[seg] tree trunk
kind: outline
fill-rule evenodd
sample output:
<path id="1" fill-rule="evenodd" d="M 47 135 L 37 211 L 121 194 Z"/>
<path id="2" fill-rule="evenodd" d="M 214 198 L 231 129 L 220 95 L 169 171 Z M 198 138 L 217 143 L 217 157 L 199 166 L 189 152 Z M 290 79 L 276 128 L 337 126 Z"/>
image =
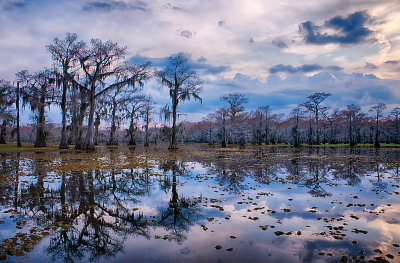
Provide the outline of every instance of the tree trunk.
<path id="1" fill-rule="evenodd" d="M 333 120 L 330 120 L 330 141 L 329 143 L 331 144 L 335 144 L 336 142 L 334 136 Z"/>
<path id="2" fill-rule="evenodd" d="M 128 144 L 129 145 L 136 145 L 135 136 L 135 129 L 136 131 L 134 120 L 134 114 L 135 116 L 134 112 L 132 112 L 130 120 L 129 133 L 129 139 L 130 137 Z"/>
<path id="3" fill-rule="evenodd" d="M 150 107 L 149 102 L 150 104 L 149 100 L 147 103 L 148 103 L 146 111 L 145 122 L 146 120 L 145 127 L 145 141 L 144 146 L 149 146 L 149 138 L 148 134 L 149 122 L 149 113 Z"/>
<path id="4" fill-rule="evenodd" d="M 376 124 L 375 139 L 374 146 L 375 148 L 379 148 L 380 147 L 379 138 L 379 115 L 377 112 L 376 120 Z"/>
<path id="5" fill-rule="evenodd" d="M 95 87 L 93 83 L 91 90 L 90 95 L 89 115 L 87 132 L 84 147 L 85 150 L 92 150 L 95 148 L 94 145 L 93 137 L 94 131 L 94 122 L 95 102 Z"/>
<path id="6" fill-rule="evenodd" d="M 353 125 L 354 119 L 353 122 L 350 116 L 349 129 L 349 145 L 351 146 L 355 146 L 355 142 L 353 134 Z"/>
<path id="7" fill-rule="evenodd" d="M 212 127 L 210 122 L 209 124 L 209 145 L 213 145 L 212 136 Z"/>
<path id="8" fill-rule="evenodd" d="M 270 140 L 268 139 L 270 139 L 269 132 L 268 119 L 266 116 L 266 120 L 265 135 L 265 144 L 268 145 L 270 144 Z"/>
<path id="9" fill-rule="evenodd" d="M 396 126 L 396 130 L 395 143 L 398 144 L 399 142 L 399 135 L 400 137 L 399 131 L 398 118 L 397 116 L 395 122 Z"/>
<path id="10" fill-rule="evenodd" d="M 225 118 L 223 117 L 222 131 L 221 142 L 221 147 L 225 148 L 226 146 L 226 131 L 225 122 Z"/>
<path id="11" fill-rule="evenodd" d="M 42 86 L 42 91 L 39 108 L 39 113 L 37 127 L 37 135 L 34 147 L 46 147 L 46 143 L 45 141 L 46 137 L 45 130 L 45 101 L 46 87 L 44 86 Z"/>
<path id="12" fill-rule="evenodd" d="M 110 132 L 109 145 L 118 145 L 118 140 L 116 138 L 116 120 L 115 122 L 116 114 L 117 103 L 114 97 L 113 99 L 112 117 L 111 129 Z"/>
<path id="13" fill-rule="evenodd" d="M 62 124 L 61 137 L 61 141 L 59 147 L 59 149 L 68 149 L 67 135 L 66 126 L 66 106 L 68 83 L 67 79 L 65 78 L 66 74 L 66 72 L 64 72 L 63 82 L 62 85 L 63 85 L 62 90 L 62 100 L 61 104 L 62 116 Z"/>
<path id="14" fill-rule="evenodd" d="M 319 145 L 320 144 L 319 127 L 319 119 L 318 108 L 316 108 L 316 145 Z"/>
<path id="15" fill-rule="evenodd" d="M 20 133 L 20 85 L 18 81 L 17 85 L 16 104 L 16 115 L 17 121 L 16 125 L 17 131 L 17 147 L 22 147 Z"/>
<path id="16" fill-rule="evenodd" d="M 94 145 L 98 145 L 98 140 L 99 130 L 99 126 L 101 122 L 100 113 L 99 115 L 96 111 L 96 118 L 94 124 L 95 128 L 94 139 Z"/>
<path id="17" fill-rule="evenodd" d="M 6 119 L 4 119 L 1 126 L 0 135 L 0 144 L 6 144 L 6 126 L 7 122 Z"/>
<path id="18" fill-rule="evenodd" d="M 171 150 L 178 149 L 177 145 L 176 136 L 176 126 L 177 110 L 177 106 L 178 102 L 176 98 L 176 92 L 174 92 L 174 96 L 173 111 L 173 124 L 171 133 L 171 143 L 168 149 L 173 149 Z"/>
<path id="19" fill-rule="evenodd" d="M 311 146 L 313 144 L 313 140 L 312 135 L 313 137 L 312 128 L 311 119 L 310 117 L 309 128 L 309 140 L 308 144 Z"/>
<path id="20" fill-rule="evenodd" d="M 76 130 L 77 134 L 76 133 L 75 149 L 83 149 L 83 124 L 86 113 L 86 108 L 87 110 L 88 105 L 86 101 L 85 91 L 82 88 L 80 91 L 80 99 L 81 103 L 80 108 L 78 121 L 76 126 Z"/>

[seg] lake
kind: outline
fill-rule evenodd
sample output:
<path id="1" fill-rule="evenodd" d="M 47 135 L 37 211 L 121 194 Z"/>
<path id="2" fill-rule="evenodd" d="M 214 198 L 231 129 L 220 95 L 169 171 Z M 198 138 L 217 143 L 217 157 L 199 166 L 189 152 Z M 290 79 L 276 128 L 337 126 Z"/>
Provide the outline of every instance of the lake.
<path id="1" fill-rule="evenodd" d="M 385 148 L 377 149 L 365 147 L 346 148 L 336 147 L 305 147 L 301 148 L 254 146 L 221 148 L 204 144 L 189 144 L 174 152 L 167 151 L 165 145 L 145 147 L 100 147 L 94 152 L 78 152 L 74 151 L 10 153 L 0 154 L 1 171 L 0 180 L 0 259 L 13 262 L 248 262 L 400 262 L 400 148 Z"/>

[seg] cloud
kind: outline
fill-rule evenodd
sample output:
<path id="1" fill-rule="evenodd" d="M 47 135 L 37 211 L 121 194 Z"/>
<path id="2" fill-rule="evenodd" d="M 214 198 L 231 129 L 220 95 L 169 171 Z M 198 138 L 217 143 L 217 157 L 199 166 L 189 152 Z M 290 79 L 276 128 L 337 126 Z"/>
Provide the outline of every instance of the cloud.
<path id="1" fill-rule="evenodd" d="M 180 32 L 180 36 L 182 36 L 188 39 L 192 38 L 193 35 L 197 33 L 193 32 L 192 32 L 188 30 L 184 30 Z"/>
<path id="2" fill-rule="evenodd" d="M 311 44 L 323 45 L 333 43 L 343 45 L 349 45 L 362 43 L 366 41 L 371 35 L 373 32 L 365 26 L 369 20 L 369 15 L 364 11 L 360 11 L 351 14 L 346 17 L 336 16 L 329 20 L 325 21 L 324 25 L 320 26 L 314 25 L 310 20 L 300 24 L 299 29 L 300 32 L 303 36 L 306 43 Z M 333 29 L 335 33 L 328 33 L 328 31 L 332 31 Z"/>
<path id="3" fill-rule="evenodd" d="M 147 4 L 144 2 L 140 1 L 136 1 L 132 4 L 127 4 L 126 2 L 117 0 L 112 0 L 106 1 L 102 0 L 99 0 L 95 1 L 87 2 L 83 9 L 86 11 L 99 11 L 108 12 L 114 10 L 123 10 L 130 9 L 134 10 L 147 11 Z"/>
<path id="4" fill-rule="evenodd" d="M 192 59 L 190 54 L 186 54 L 186 55 L 189 59 L 189 65 L 193 68 L 191 69 L 197 70 L 200 72 L 199 73 L 208 75 L 208 74 L 212 75 L 216 75 L 227 71 L 231 69 L 230 68 L 226 66 L 215 66 L 209 63 L 207 63 L 207 59 L 203 57 L 201 57 L 195 61 L 193 60 Z M 163 68 L 167 66 L 168 64 L 168 57 L 157 58 L 153 58 L 142 56 L 138 54 L 135 55 L 128 59 L 129 62 L 133 64 L 143 64 L 147 62 L 147 61 L 151 61 L 152 62 L 152 66 L 159 68 Z"/>
<path id="5" fill-rule="evenodd" d="M 395 65 L 399 64 L 399 61 L 397 60 L 390 60 L 383 62 L 386 64 L 391 64 Z"/>
<path id="6" fill-rule="evenodd" d="M 15 9 L 24 8 L 26 6 L 26 2 L 23 0 L 8 0 L 10 1 L 5 1 L 5 2 L 2 9 L 8 11 L 14 10 Z"/>
<path id="7" fill-rule="evenodd" d="M 274 45 L 279 48 L 287 48 L 288 46 L 285 42 L 279 39 L 275 39 L 277 40 L 273 40 L 272 43 Z"/>
<path id="8" fill-rule="evenodd" d="M 178 6 L 174 6 L 170 3 L 169 2 L 167 3 L 163 5 L 162 4 L 162 8 L 167 9 L 171 9 L 175 11 L 184 11 L 184 9 Z"/>
<path id="9" fill-rule="evenodd" d="M 342 68 L 338 66 L 324 66 L 317 64 L 306 64 L 296 67 L 289 65 L 278 64 L 270 68 L 269 71 L 272 74 L 281 72 L 290 73 L 304 73 L 325 70 L 337 71 L 342 70 Z"/>
<path id="10" fill-rule="evenodd" d="M 367 62 L 366 61 L 366 66 L 365 64 L 364 69 L 371 70 L 379 69 L 377 68 L 379 67 L 371 63 Z"/>

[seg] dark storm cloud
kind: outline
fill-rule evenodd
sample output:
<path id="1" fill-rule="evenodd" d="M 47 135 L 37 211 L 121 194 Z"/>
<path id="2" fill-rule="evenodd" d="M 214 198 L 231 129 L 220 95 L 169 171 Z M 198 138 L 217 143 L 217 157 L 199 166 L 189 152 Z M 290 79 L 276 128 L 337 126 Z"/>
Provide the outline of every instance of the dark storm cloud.
<path id="1" fill-rule="evenodd" d="M 331 70 L 335 71 L 342 70 L 342 68 L 338 66 L 324 66 L 317 64 L 306 64 L 296 67 L 289 65 L 278 64 L 273 67 L 272 66 L 269 70 L 270 73 L 286 72 L 287 73 L 304 73 L 322 70 Z"/>
<path id="2" fill-rule="evenodd" d="M 285 42 L 279 39 L 275 39 L 277 40 L 273 40 L 272 43 L 274 45 L 279 48 L 287 48 L 288 46 Z"/>
<path id="3" fill-rule="evenodd" d="M 386 63 L 384 64 L 393 64 L 394 65 L 399 64 L 399 61 L 397 60 L 389 60 L 384 62 Z"/>
<path id="4" fill-rule="evenodd" d="M 117 9 L 121 10 L 130 9 L 134 10 L 147 11 L 147 5 L 146 3 L 141 1 L 137 1 L 134 3 L 129 5 L 123 1 L 114 0 L 108 1 L 101 0 L 97 1 L 91 1 L 87 3 L 86 4 L 83 9 L 86 11 L 104 11 L 106 12 Z"/>
<path id="5" fill-rule="evenodd" d="M 314 25 L 310 20 L 300 24 L 299 29 L 303 35 L 306 43 L 311 44 L 323 45 L 326 44 L 333 43 L 345 45 L 357 44 L 365 42 L 371 35 L 372 31 L 366 27 L 366 25 L 369 19 L 369 15 L 364 11 L 360 11 L 349 15 L 347 17 L 339 16 L 333 17 L 332 19 L 325 21 L 324 25 L 320 26 Z M 332 34 L 327 33 L 326 30 L 333 30 L 337 31 Z"/>
<path id="6" fill-rule="evenodd" d="M 227 71 L 231 69 L 230 68 L 226 66 L 216 66 L 209 64 L 211 63 L 205 63 L 207 62 L 206 58 L 202 57 L 195 61 L 191 59 L 191 56 L 186 54 L 187 57 L 189 57 L 189 63 L 192 68 L 192 69 L 202 71 L 206 74 L 216 75 Z M 142 56 L 138 54 L 128 59 L 130 60 L 128 61 L 133 64 L 143 64 L 147 62 L 147 61 L 151 61 L 152 62 L 152 66 L 159 68 L 163 68 L 167 66 L 168 64 L 168 57 L 158 58 L 153 58 Z"/>

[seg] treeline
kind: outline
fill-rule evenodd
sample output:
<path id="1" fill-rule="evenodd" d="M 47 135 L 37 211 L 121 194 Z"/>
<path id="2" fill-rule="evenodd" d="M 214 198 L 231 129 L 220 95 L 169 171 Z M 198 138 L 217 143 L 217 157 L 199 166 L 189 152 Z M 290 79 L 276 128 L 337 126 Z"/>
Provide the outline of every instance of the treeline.
<path id="1" fill-rule="evenodd" d="M 371 107 L 367 112 L 363 112 L 359 106 L 355 104 L 347 105 L 346 109 L 332 109 L 324 100 L 332 94 L 322 92 L 312 94 L 306 98 L 304 103 L 300 104 L 286 117 L 282 114 L 274 113 L 268 105 L 260 107 L 254 111 L 246 111 L 244 106 L 249 100 L 242 94 L 230 94 L 221 98 L 228 105 L 210 114 L 200 122 L 187 124 L 186 131 L 188 141 L 207 142 L 211 144 L 218 142 L 223 148 L 228 143 L 245 145 L 245 143 L 262 144 L 291 144 L 296 147 L 302 144 L 314 145 L 325 144 L 348 144 L 352 146 L 359 144 L 374 144 L 375 147 L 379 147 L 381 143 L 400 143 L 399 125 L 400 107 L 394 107 L 386 117 L 383 112 L 387 109 L 386 104 L 380 103 Z"/>
<path id="2" fill-rule="evenodd" d="M 400 143 L 399 126 L 400 107 L 393 108 L 388 116 L 383 116 L 387 106 L 381 103 L 374 106 L 367 112 L 362 112 L 358 105 L 352 104 L 343 109 L 332 109 L 324 100 L 332 94 L 321 92 L 310 95 L 287 116 L 274 113 L 268 105 L 260 107 L 255 111 L 246 111 L 245 106 L 249 100 L 242 94 L 230 94 L 221 98 L 225 105 L 199 122 L 183 122 L 177 124 L 179 103 L 192 98 L 201 101 L 200 95 L 203 82 L 191 67 L 187 57 L 181 53 L 169 57 L 168 63 L 164 69 L 153 69 L 150 61 L 141 65 L 133 65 L 124 59 L 128 50 L 111 41 L 104 42 L 98 39 L 92 39 L 89 44 L 79 40 L 76 34 L 67 33 L 65 39 L 55 38 L 46 48 L 52 57 L 54 66 L 33 73 L 23 70 L 17 73 L 13 81 L 0 80 L 0 143 L 6 143 L 7 131 L 11 131 L 7 138 L 16 139 L 18 147 L 21 147 L 20 115 L 21 107 L 29 107 L 34 114 L 34 136 L 29 136 L 36 147 L 45 147 L 51 132 L 59 132 L 59 149 L 67 149 L 71 144 L 77 149 L 93 149 L 101 140 L 110 145 L 116 145 L 122 142 L 131 145 L 142 143 L 147 146 L 151 143 L 169 142 L 169 149 L 178 149 L 178 141 L 218 143 L 225 147 L 229 144 L 267 144 L 287 143 L 297 147 L 302 144 L 317 145 L 323 143 L 347 143 L 351 146 L 361 143 L 373 143 L 378 148 L 381 142 L 390 143 Z M 143 87 L 150 78 L 158 79 L 159 85 L 168 89 L 171 103 L 156 112 L 151 96 L 143 94 Z M 62 118 L 60 129 L 51 129 L 55 126 L 46 122 L 46 113 L 56 105 L 61 108 Z M 109 128 L 106 135 L 100 128 L 105 122 Z"/>
<path id="3" fill-rule="evenodd" d="M 34 147 L 45 147 L 50 131 L 46 119 L 46 113 L 53 105 L 58 105 L 62 111 L 60 149 L 65 149 L 74 144 L 76 149 L 93 149 L 98 142 L 99 128 L 104 120 L 110 125 L 108 144 L 113 145 L 118 144 L 118 130 L 122 123 L 128 121 L 129 127 L 124 134 L 129 138 L 129 144 L 135 145 L 139 119 L 142 119 L 145 136 L 144 144 L 149 146 L 149 135 L 150 123 L 154 108 L 151 97 L 143 94 L 143 86 L 151 78 L 157 78 L 160 84 L 169 90 L 172 110 L 168 114 L 168 118 L 172 115 L 172 123 L 170 145 L 171 150 L 177 148 L 176 132 L 177 111 L 179 102 L 192 98 L 202 100 L 199 96 L 202 82 L 196 72 L 192 70 L 188 62 L 188 58 L 181 53 L 169 57 L 168 64 L 163 70 L 152 69 L 150 62 L 139 65 L 133 65 L 124 59 L 128 50 L 111 41 L 104 42 L 98 39 L 92 39 L 89 44 L 79 40 L 76 34 L 67 33 L 65 39 L 56 38 L 46 48 L 53 58 L 53 66 L 34 73 L 23 70 L 17 73 L 14 81 L 0 80 L 0 118 L 2 122 L 0 130 L 0 143 L 6 143 L 7 132 L 7 126 L 15 126 L 12 132 L 16 134 L 18 147 L 21 147 L 20 116 L 20 108 L 29 106 L 34 114 L 35 136 Z"/>

